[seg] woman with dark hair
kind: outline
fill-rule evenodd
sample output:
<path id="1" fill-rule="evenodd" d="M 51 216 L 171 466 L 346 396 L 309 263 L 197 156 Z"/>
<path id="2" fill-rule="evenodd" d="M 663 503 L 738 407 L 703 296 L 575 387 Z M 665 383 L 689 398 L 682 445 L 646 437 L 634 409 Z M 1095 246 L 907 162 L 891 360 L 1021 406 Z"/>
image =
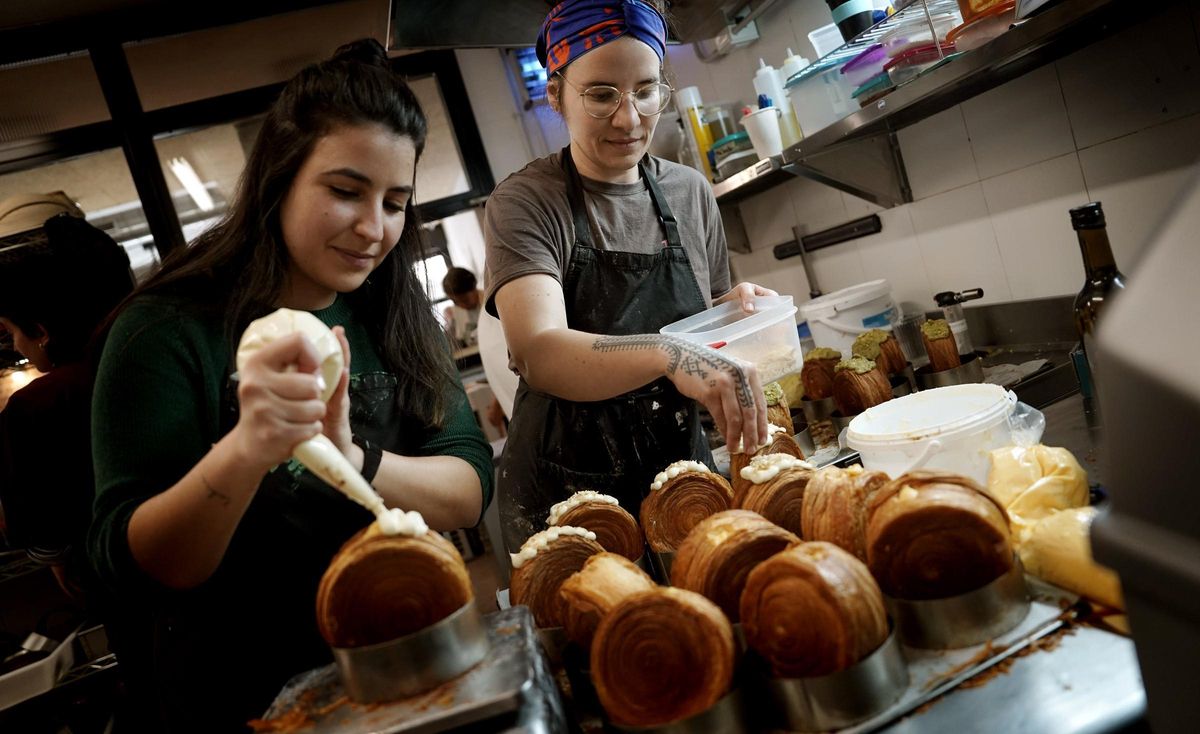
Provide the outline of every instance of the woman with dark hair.
<path id="1" fill-rule="evenodd" d="M 512 552 L 543 524 L 551 506 L 577 490 L 590 489 L 614 495 L 634 515 L 655 474 L 675 460 L 713 461 L 699 422 L 697 402 L 707 408 L 731 449 L 741 442 L 754 446 L 766 435 L 765 404 L 754 367 L 707 347 L 657 333 L 663 326 L 725 301 L 738 301 L 749 311 L 755 296 L 775 293 L 747 282 L 731 288 L 725 237 L 711 186 L 695 170 L 648 155 L 651 138 L 672 91 L 662 75 L 667 25 L 658 8 L 642 0 L 563 0 L 548 13 L 536 50 L 548 73 L 547 98 L 566 123 L 571 143 L 559 153 L 535 161 L 499 184 L 486 205 L 487 284 L 486 309 L 500 318 L 513 363 L 521 375 L 500 474 L 500 510 L 507 548 Z"/>
<path id="2" fill-rule="evenodd" d="M 319 580 L 339 546 L 372 520 L 371 514 L 288 459 L 295 445 L 323 431 L 391 506 L 420 512 L 435 530 L 476 525 L 490 497 L 491 452 L 474 420 L 429 300 L 411 265 L 423 257 L 412 202 L 415 168 L 426 139 L 426 119 L 408 86 L 391 72 L 381 45 L 361 40 L 295 75 L 267 115 L 228 216 L 189 248 L 171 254 L 158 272 L 127 302 L 108 335 L 97 379 L 93 423 L 97 481 L 96 518 L 89 537 L 94 565 L 110 586 L 149 609 L 152 622 L 149 668 L 163 731 L 236 732 L 262 713 L 291 676 L 331 661 L 315 623 L 315 597 Z M 248 323 L 280 307 L 310 311 L 338 334 L 348 364 L 331 401 L 322 404 L 314 347 L 300 334 L 273 341 L 233 375 L 235 345 Z"/>
<path id="3" fill-rule="evenodd" d="M 0 503 L 4 509 L 6 542 L 12 547 L 23 548 L 32 559 L 50 566 L 64 591 L 81 604 L 87 603 L 84 542 L 91 515 L 94 487 L 90 446 L 92 373 L 87 350 L 93 334 L 118 303 L 133 290 L 134 284 L 126 252 L 106 234 L 87 223 L 75 208 L 48 218 L 42 225 L 48 247 L 0 270 L 0 326 L 11 334 L 15 349 L 44 375 L 12 395 L 0 416 Z"/>

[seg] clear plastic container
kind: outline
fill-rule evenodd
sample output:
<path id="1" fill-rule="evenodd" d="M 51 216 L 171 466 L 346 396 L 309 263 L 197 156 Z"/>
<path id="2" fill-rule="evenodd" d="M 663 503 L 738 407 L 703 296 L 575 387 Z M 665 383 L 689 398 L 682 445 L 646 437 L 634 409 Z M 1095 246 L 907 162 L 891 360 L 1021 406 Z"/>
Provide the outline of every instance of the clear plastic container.
<path id="1" fill-rule="evenodd" d="M 947 35 L 947 40 L 954 43 L 960 51 L 968 51 L 983 45 L 1007 31 L 1015 19 L 1016 3 L 1012 0 L 996 4 L 951 30 Z"/>
<path id="2" fill-rule="evenodd" d="M 659 333 L 675 336 L 719 350 L 724 354 L 756 364 L 761 382 L 766 383 L 800 370 L 804 363 L 795 321 L 796 307 L 791 296 L 761 296 L 754 299 L 755 310 L 749 313 L 743 312 L 739 302 L 727 302 L 661 328 Z"/>
<path id="3" fill-rule="evenodd" d="M 848 88 L 854 89 L 859 87 L 882 71 L 884 63 L 888 61 L 888 56 L 883 46 L 878 43 L 869 47 L 843 66 L 840 71 Z"/>
<path id="4" fill-rule="evenodd" d="M 818 59 L 834 51 L 844 43 L 841 33 L 836 24 L 830 23 L 807 34 Z"/>

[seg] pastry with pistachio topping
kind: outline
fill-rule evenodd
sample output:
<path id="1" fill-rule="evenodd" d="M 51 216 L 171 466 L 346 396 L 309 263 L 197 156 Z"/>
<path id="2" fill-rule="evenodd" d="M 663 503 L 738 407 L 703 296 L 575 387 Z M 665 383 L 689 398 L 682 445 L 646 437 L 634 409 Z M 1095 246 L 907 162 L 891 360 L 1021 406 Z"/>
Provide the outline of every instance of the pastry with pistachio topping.
<path id="1" fill-rule="evenodd" d="M 768 423 L 779 426 L 786 430 L 788 435 L 793 435 L 795 431 L 791 418 L 790 409 L 787 398 L 781 385 L 777 382 L 772 382 L 765 385 L 763 389 L 767 410 L 767 417 Z"/>
<path id="2" fill-rule="evenodd" d="M 831 397 L 833 393 L 833 387 L 835 367 L 842 358 L 842 354 L 837 350 L 826 347 L 817 347 L 809 352 L 805 357 L 805 361 L 801 374 L 801 380 L 804 388 L 805 400 L 819 400 Z"/>
<path id="3" fill-rule="evenodd" d="M 953 334 L 947 321 L 943 319 L 927 321 L 921 325 L 922 340 L 930 361 L 930 371 L 939 372 L 961 366 L 961 360 Z"/>
<path id="4" fill-rule="evenodd" d="M 852 416 L 892 398 L 893 394 L 888 379 L 876 363 L 868 359 L 856 356 L 839 362 L 835 369 L 834 388 L 833 395 L 835 404 L 843 416 Z"/>
<path id="5" fill-rule="evenodd" d="M 890 332 L 880 329 L 873 329 L 857 336 L 851 351 L 854 356 L 861 356 L 876 361 L 887 375 L 893 375 L 900 374 L 905 368 L 907 361 L 898 343 Z"/>

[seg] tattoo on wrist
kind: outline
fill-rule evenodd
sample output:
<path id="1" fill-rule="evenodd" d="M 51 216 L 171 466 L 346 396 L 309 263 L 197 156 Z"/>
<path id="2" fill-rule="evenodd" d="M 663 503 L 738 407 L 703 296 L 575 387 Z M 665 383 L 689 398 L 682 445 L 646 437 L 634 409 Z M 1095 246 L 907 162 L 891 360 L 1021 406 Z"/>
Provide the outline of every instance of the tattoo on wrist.
<path id="1" fill-rule="evenodd" d="M 208 494 L 208 499 L 214 499 L 220 501 L 223 506 L 228 506 L 230 502 L 230 497 L 216 490 L 202 473 L 200 474 L 200 478 L 207 490 Z"/>
<path id="2" fill-rule="evenodd" d="M 660 349 L 666 352 L 668 359 L 666 374 L 672 376 L 681 369 L 686 375 L 709 381 L 710 386 L 715 385 L 715 380 L 708 379 L 711 372 L 723 372 L 734 378 L 736 394 L 740 405 L 745 408 L 754 406 L 754 399 L 748 379 L 733 361 L 708 348 L 674 337 L 650 335 L 631 335 L 627 336 L 602 336 L 593 341 L 592 350 L 598 352 L 635 351 L 645 349 Z"/>

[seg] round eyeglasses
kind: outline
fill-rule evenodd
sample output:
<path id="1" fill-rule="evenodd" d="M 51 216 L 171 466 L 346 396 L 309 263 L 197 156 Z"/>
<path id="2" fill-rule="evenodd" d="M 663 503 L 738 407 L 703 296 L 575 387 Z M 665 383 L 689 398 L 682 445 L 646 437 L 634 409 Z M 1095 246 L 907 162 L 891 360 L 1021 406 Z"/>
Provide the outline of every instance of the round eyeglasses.
<path id="1" fill-rule="evenodd" d="M 597 85 L 582 89 L 565 78 L 564 74 L 558 73 L 560 78 L 578 92 L 581 97 L 584 111 L 593 118 L 604 119 L 612 116 L 619 110 L 626 94 L 630 97 L 638 113 L 643 116 L 652 116 L 661 113 L 669 104 L 673 90 L 671 86 L 662 82 L 652 82 L 630 92 L 623 92 L 614 87 L 606 85 Z"/>

